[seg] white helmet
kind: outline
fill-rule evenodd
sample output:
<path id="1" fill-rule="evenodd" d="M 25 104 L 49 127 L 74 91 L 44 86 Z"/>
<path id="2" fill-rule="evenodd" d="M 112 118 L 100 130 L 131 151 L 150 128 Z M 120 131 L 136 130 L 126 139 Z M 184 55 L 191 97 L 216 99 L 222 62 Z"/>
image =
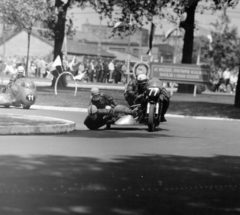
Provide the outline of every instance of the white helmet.
<path id="1" fill-rule="evenodd" d="M 20 73 L 24 73 L 24 67 L 23 66 L 19 66 L 17 69 L 17 72 Z"/>
<path id="2" fill-rule="evenodd" d="M 137 77 L 137 80 L 138 84 L 141 84 L 139 85 L 147 83 L 148 77 L 144 74 L 139 74 Z"/>

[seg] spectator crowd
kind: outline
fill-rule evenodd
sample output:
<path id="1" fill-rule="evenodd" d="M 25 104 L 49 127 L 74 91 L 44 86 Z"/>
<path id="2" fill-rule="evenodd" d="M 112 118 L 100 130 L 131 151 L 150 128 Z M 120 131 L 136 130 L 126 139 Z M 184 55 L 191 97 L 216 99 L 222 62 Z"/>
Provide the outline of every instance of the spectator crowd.
<path id="1" fill-rule="evenodd" d="M 121 83 L 126 84 L 127 78 L 127 63 L 122 61 L 102 59 L 96 59 L 84 58 L 84 61 L 75 62 L 78 66 L 75 72 L 74 70 L 74 75 L 79 75 L 84 73 L 82 82 L 112 83 L 116 84 Z M 225 68 L 224 70 L 220 68 L 212 73 L 211 80 L 212 88 L 214 92 L 226 92 L 235 93 L 238 80 L 238 70 L 234 69 Z M 47 75 L 47 71 L 51 71 L 52 60 L 52 56 L 42 58 L 44 57 L 30 57 L 28 65 L 28 77 L 32 77 L 43 78 Z M 10 57 L 7 57 L 4 63 L 0 57 L 1 65 L 1 70 L 4 74 L 8 75 L 15 74 L 18 66 L 22 65 L 26 69 L 26 57 L 21 57 L 14 56 Z M 62 66 L 63 70 L 67 71 L 71 70 L 68 60 L 63 56 Z M 131 73 L 132 68 L 131 66 L 130 71 Z"/>
<path id="2" fill-rule="evenodd" d="M 114 62 L 114 60 L 107 61 L 102 59 L 98 60 L 92 60 L 86 59 L 85 63 L 80 63 L 79 68 L 76 75 L 80 74 L 85 73 L 84 80 L 84 82 L 88 82 L 107 83 L 114 83 L 116 84 L 121 83 L 125 83 L 126 81 L 126 76 L 127 66 L 125 62 L 118 61 Z"/>
<path id="3" fill-rule="evenodd" d="M 236 90 L 236 88 L 238 80 L 238 71 L 234 69 L 231 69 L 227 68 L 224 70 L 223 70 L 220 68 L 217 70 L 212 74 L 211 81 L 214 93 L 215 92 L 227 92 L 234 93 Z"/>
<path id="4" fill-rule="evenodd" d="M 74 74 L 74 75 L 78 75 L 84 73 L 83 81 L 86 82 L 111 83 L 116 83 L 114 84 L 122 83 L 126 84 L 126 78 L 127 66 L 126 62 L 102 59 L 93 59 L 85 58 L 83 62 L 75 62 L 76 64 L 78 63 L 78 67 Z M 51 70 L 51 66 L 53 62 L 48 58 L 34 57 L 29 58 L 28 73 L 28 77 L 35 77 L 42 78 L 46 76 L 46 72 Z M 26 67 L 26 58 L 22 57 L 13 56 L 6 58 L 4 63 L 0 64 L 2 65 L 1 72 L 2 70 L 4 74 L 8 75 L 15 74 L 16 70 L 19 65 Z M 69 63 L 63 56 L 63 60 L 62 64 L 63 70 L 68 71 L 70 70 Z"/>

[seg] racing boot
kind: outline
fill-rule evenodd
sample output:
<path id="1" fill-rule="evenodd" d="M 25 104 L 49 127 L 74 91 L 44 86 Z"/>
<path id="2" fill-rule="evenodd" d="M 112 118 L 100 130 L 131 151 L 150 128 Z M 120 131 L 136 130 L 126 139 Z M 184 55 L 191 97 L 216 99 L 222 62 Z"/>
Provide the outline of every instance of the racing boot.
<path id="1" fill-rule="evenodd" d="M 163 104 L 161 118 L 161 122 L 167 122 L 166 117 L 165 119 L 165 115 L 168 109 L 170 101 L 168 100 L 163 100 Z"/>
<path id="2" fill-rule="evenodd" d="M 162 116 L 161 117 L 161 122 L 167 122 L 167 121 L 164 115 Z"/>

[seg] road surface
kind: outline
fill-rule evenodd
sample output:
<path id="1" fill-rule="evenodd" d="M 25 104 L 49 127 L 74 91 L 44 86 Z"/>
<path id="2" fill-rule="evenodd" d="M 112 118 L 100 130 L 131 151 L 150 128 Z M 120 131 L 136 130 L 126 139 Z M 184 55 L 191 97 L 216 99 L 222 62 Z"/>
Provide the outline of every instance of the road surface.
<path id="1" fill-rule="evenodd" d="M 0 214 L 18 214 L 31 215 L 38 214 L 45 215 L 60 214 L 120 215 L 189 214 L 240 214 L 240 173 L 240 147 L 239 134 L 240 122 L 234 121 L 199 120 L 188 118 L 180 118 L 168 117 L 168 122 L 161 125 L 158 131 L 149 134 L 145 126 L 124 128 L 116 126 L 111 130 L 88 131 L 83 124 L 85 113 L 42 110 L 5 109 L 1 108 L 1 113 L 10 113 L 47 116 L 76 121 L 76 131 L 68 134 L 55 135 L 1 136 L 0 147 L 0 195 L 1 199 Z"/>

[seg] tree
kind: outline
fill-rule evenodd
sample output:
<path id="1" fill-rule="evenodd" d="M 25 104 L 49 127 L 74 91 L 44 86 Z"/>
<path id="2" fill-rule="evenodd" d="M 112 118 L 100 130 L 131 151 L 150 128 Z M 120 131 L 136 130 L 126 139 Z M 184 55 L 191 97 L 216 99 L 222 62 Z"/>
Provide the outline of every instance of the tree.
<path id="1" fill-rule="evenodd" d="M 48 26 L 52 31 L 52 36 L 54 39 L 54 60 L 58 55 L 62 55 L 61 51 L 65 33 L 66 32 L 67 10 L 74 5 L 78 5 L 80 7 L 91 6 L 99 13 L 102 18 L 108 17 L 112 21 L 108 24 L 112 26 L 116 20 L 114 17 L 115 9 L 118 9 L 117 13 L 118 21 L 122 21 L 129 22 L 130 14 L 133 22 L 134 22 L 136 27 L 141 27 L 146 22 L 152 21 L 155 19 L 162 19 L 168 17 L 173 19 L 177 19 L 177 17 L 172 16 L 165 12 L 164 8 L 170 7 L 174 9 L 178 14 L 184 12 L 187 14 L 186 20 L 180 23 L 180 27 L 185 30 L 184 43 L 183 52 L 182 63 L 192 63 L 193 40 L 194 36 L 195 18 L 195 13 L 199 2 L 208 2 L 208 0 L 138 0 L 75 0 L 55 0 L 55 9 L 52 11 L 58 16 L 56 22 L 48 22 Z M 235 6 L 238 0 L 211 0 L 212 4 L 206 7 L 202 5 L 199 10 L 203 11 L 207 9 L 217 10 L 231 6 Z M 128 30 L 127 26 L 124 30 Z M 63 82 L 63 86 L 65 85 Z"/>
<path id="2" fill-rule="evenodd" d="M 185 33 L 183 39 L 184 41 L 182 59 L 182 63 L 188 64 L 192 64 L 193 45 L 195 24 L 195 13 L 198 12 L 203 13 L 207 10 L 215 11 L 218 10 L 222 10 L 225 14 L 228 7 L 234 7 L 238 4 L 238 0 L 150 0 L 152 1 L 146 0 L 137 1 L 135 0 L 106 0 L 103 2 L 99 2 L 98 6 L 99 10 L 98 11 L 105 16 L 106 16 L 113 20 L 114 7 L 117 7 L 121 10 L 117 12 L 120 21 L 129 21 L 130 14 L 132 14 L 132 21 L 136 23 L 136 25 L 142 26 L 143 23 L 147 21 L 152 21 L 157 18 L 161 20 L 162 19 L 172 17 L 176 21 L 178 16 L 169 16 L 169 14 L 165 12 L 165 7 L 171 7 L 177 14 L 186 13 L 186 19 L 180 22 L 179 25 L 180 28 L 184 29 Z M 179 84 L 179 92 L 189 92 L 193 90 L 192 85 Z M 236 94 L 235 105 L 240 107 L 240 84 L 238 84 L 237 90 Z M 240 79 L 240 71 L 239 73 L 239 81 Z"/>
<path id="3" fill-rule="evenodd" d="M 5 0 L 1 6 L 0 12 L 1 20 L 5 21 L 4 22 L 4 25 L 9 26 L 12 28 L 16 27 L 20 29 L 24 29 L 27 31 L 28 35 L 27 53 L 26 70 L 26 74 L 24 75 L 28 76 L 28 63 L 29 59 L 30 41 L 31 34 L 33 26 L 36 21 L 47 21 L 53 19 L 55 19 L 54 14 L 50 14 L 50 5 L 44 0 Z"/>
<path id="4" fill-rule="evenodd" d="M 51 13 L 56 15 L 58 17 L 55 19 L 48 19 L 47 26 L 48 24 L 49 31 L 41 31 L 42 35 L 50 39 L 54 39 L 54 48 L 53 55 L 54 53 L 54 57 L 53 61 L 58 56 L 63 57 L 62 48 L 64 40 L 65 34 L 69 37 L 71 37 L 72 36 L 74 32 L 73 25 L 71 18 L 67 17 L 67 11 L 74 6 L 79 6 L 77 7 L 83 8 L 87 6 L 92 6 L 90 7 L 96 8 L 97 1 L 93 0 L 54 0 L 54 7 L 51 8 Z M 67 84 L 65 76 L 61 76 L 61 77 L 58 82 L 58 85 L 62 87 L 66 87 Z M 58 72 L 54 71 L 56 72 L 53 73 L 56 78 L 58 76 Z M 52 84 L 53 87 L 55 84 L 55 80 L 57 79 L 53 79 Z M 49 5 L 53 1 L 51 0 L 47 0 Z M 103 1 L 105 0 L 101 0 L 99 1 Z"/>
<path id="5" fill-rule="evenodd" d="M 210 64 L 211 60 L 212 61 L 215 68 L 223 68 L 223 69 L 227 67 L 233 68 L 239 64 L 239 58 L 238 60 L 239 52 L 239 39 L 237 33 L 237 28 L 235 27 L 231 27 L 229 26 L 230 22 L 229 17 L 225 15 L 224 14 L 220 16 L 220 21 L 216 21 L 216 23 L 211 23 L 214 27 L 214 29 L 211 33 L 214 39 L 212 43 L 213 51 L 209 52 L 208 44 L 205 39 L 202 43 L 203 43 L 202 48 L 202 54 L 201 52 L 203 62 Z"/>

